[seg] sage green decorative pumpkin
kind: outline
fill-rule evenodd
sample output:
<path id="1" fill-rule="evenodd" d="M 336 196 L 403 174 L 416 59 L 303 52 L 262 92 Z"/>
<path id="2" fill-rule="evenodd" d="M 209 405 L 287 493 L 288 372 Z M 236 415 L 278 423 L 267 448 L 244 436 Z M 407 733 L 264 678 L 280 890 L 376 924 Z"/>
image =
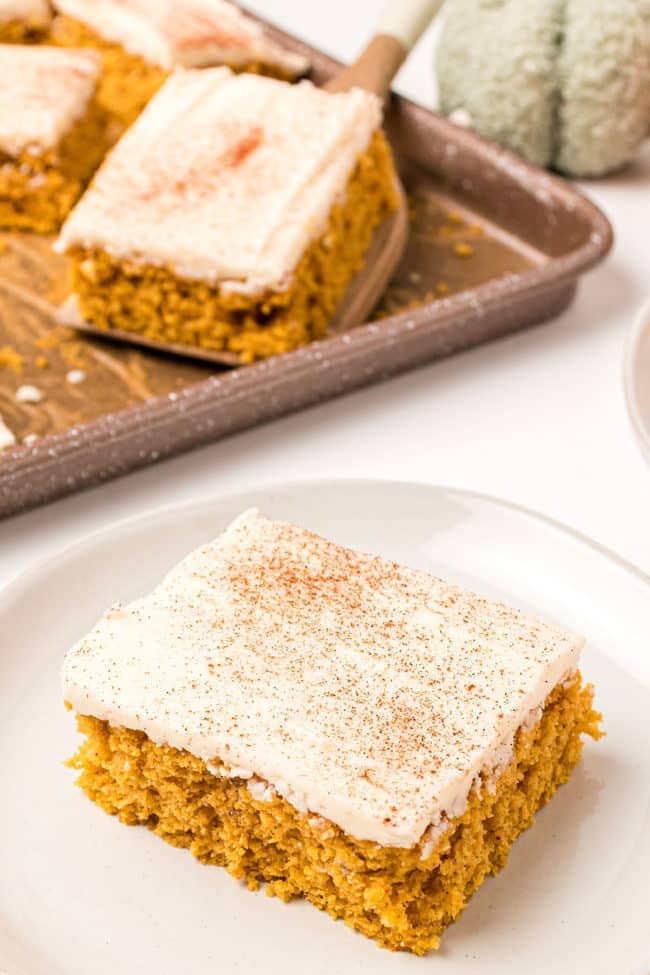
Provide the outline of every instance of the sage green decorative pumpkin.
<path id="1" fill-rule="evenodd" d="M 482 135 L 517 152 L 541 166 L 551 166 L 576 176 L 598 176 L 619 168 L 631 158 L 650 131 L 650 0 L 448 0 L 437 56 L 437 69 L 441 111 L 463 120 Z"/>

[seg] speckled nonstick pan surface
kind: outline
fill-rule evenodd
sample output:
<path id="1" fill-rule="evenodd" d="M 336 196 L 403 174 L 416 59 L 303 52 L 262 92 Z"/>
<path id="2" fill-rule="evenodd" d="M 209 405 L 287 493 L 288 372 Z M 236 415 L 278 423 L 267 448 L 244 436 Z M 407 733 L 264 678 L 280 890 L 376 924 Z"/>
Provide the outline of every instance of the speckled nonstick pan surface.
<path id="1" fill-rule="evenodd" d="M 162 459 L 550 318 L 571 302 L 579 275 L 602 259 L 612 244 L 612 229 L 601 212 L 567 183 L 537 169 L 403 98 L 394 98 L 387 115 L 387 129 L 412 206 L 411 240 L 403 261 L 372 322 L 262 363 L 226 370 L 204 362 L 166 356 L 57 329 L 50 308 L 65 297 L 65 262 L 51 253 L 46 240 L 0 234 L 0 346 L 20 353 L 20 368 L 0 367 L 0 414 L 15 434 L 19 445 L 0 454 L 0 517 L 7 516 Z M 271 30 L 287 47 L 307 54 L 314 65 L 312 79 L 323 83 L 337 68 L 337 62 L 281 32 Z M 17 403 L 15 393 L 20 384 L 36 384 L 45 396 L 39 404 Z M 70 369 L 82 369 L 86 379 L 75 386 L 65 381 Z"/>

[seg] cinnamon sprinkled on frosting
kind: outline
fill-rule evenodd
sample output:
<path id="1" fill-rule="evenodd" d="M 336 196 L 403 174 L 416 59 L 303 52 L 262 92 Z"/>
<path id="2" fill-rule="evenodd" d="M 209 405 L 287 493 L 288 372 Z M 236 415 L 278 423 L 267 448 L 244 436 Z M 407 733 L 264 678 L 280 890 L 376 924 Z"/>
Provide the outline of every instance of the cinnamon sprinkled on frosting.
<path id="1" fill-rule="evenodd" d="M 6 23 L 15 20 L 23 21 L 29 24 L 36 23 L 46 25 L 50 18 L 50 14 L 49 3 L 45 0 L 0 0 L 0 23 Z"/>
<path id="2" fill-rule="evenodd" d="M 179 276 L 253 294 L 286 289 L 295 268 L 310 243 L 324 232 L 333 205 L 340 199 L 357 162 L 381 122 L 381 104 L 374 94 L 357 89 L 332 95 L 305 81 L 295 85 L 250 74 L 233 75 L 227 67 L 175 71 L 107 158 L 90 187 L 64 225 L 56 248 L 62 252 L 78 247 L 104 250 L 119 260 L 170 268 Z"/>
<path id="3" fill-rule="evenodd" d="M 461 591 L 432 576 L 344 548 L 304 530 L 247 512 L 214 542 L 187 556 L 148 597 L 108 612 L 91 633 L 65 656 L 63 692 L 77 711 L 145 732 L 156 742 L 186 749 L 214 766 L 236 768 L 242 776 L 267 783 L 297 807 L 334 822 L 355 837 L 395 846 L 414 846 L 429 827 L 460 812 L 478 775 L 496 771 L 510 758 L 514 734 L 542 704 L 554 686 L 575 668 L 583 640 L 498 603 Z"/>
<path id="4" fill-rule="evenodd" d="M 26 150 L 37 154 L 56 148 L 67 133 L 85 113 L 95 90 L 100 71 L 100 57 L 92 51 L 67 50 L 46 46 L 0 45 L 0 150 L 12 156 L 18 156 Z"/>
<path id="5" fill-rule="evenodd" d="M 262 25 L 225 0 L 54 0 L 54 6 L 61 13 L 83 23 L 108 41 L 120 44 L 126 50 L 166 69 L 176 66 L 199 67 L 222 64 L 237 67 L 258 63 L 274 67 L 297 77 L 308 69 L 307 59 L 283 48 L 268 37 Z"/>

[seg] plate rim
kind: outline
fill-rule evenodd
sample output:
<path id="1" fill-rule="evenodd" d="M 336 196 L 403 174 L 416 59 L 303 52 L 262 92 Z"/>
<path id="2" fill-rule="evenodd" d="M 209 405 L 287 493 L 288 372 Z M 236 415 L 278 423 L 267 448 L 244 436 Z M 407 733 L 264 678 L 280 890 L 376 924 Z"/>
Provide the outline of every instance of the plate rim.
<path id="1" fill-rule="evenodd" d="M 640 308 L 627 335 L 624 348 L 623 377 L 624 392 L 628 418 L 638 446 L 645 460 L 650 464 L 650 429 L 645 422 L 638 405 L 638 386 L 635 374 L 641 340 L 650 332 L 650 298 L 648 298 Z"/>
<path id="2" fill-rule="evenodd" d="M 179 503 L 156 505 L 139 514 L 133 514 L 112 520 L 107 524 L 83 533 L 81 537 L 37 559 L 7 583 L 0 587 L 0 615 L 8 605 L 53 570 L 58 562 L 65 561 L 103 541 L 137 526 L 144 527 L 148 524 L 172 517 L 176 513 L 189 513 L 192 509 L 205 510 L 216 503 L 232 501 L 239 496 L 256 491 L 263 493 L 281 490 L 299 490 L 317 485 L 321 487 L 338 487 L 352 485 L 374 489 L 387 486 L 430 490 L 433 494 L 449 494 L 484 503 L 514 513 L 569 537 L 584 548 L 610 563 L 647 589 L 650 597 L 650 574 L 597 540 L 550 515 L 496 495 L 459 486 L 398 478 L 380 478 L 339 477 L 335 478 L 303 478 L 265 481 L 258 485 L 250 484 L 231 491 L 219 492 Z M 650 315 L 650 301 L 646 307 Z"/>
<path id="3" fill-rule="evenodd" d="M 217 504 L 226 504 L 254 492 L 293 491 L 305 491 L 317 484 L 321 489 L 334 486 L 343 491 L 349 486 L 374 490 L 392 489 L 423 490 L 433 498 L 462 499 L 479 504 L 487 504 L 490 513 L 521 516 L 534 527 L 557 532 L 572 542 L 577 542 L 576 558 L 581 553 L 602 556 L 604 561 L 598 560 L 604 570 L 623 571 L 621 586 L 628 582 L 644 595 L 650 593 L 650 576 L 641 569 L 582 533 L 565 525 L 558 520 L 511 501 L 483 492 L 416 480 L 377 478 L 306 478 L 270 481 L 259 485 L 244 484 L 235 490 L 217 492 L 204 497 L 177 503 L 149 507 L 142 515 L 132 515 L 112 520 L 104 526 L 85 533 L 73 542 L 62 546 L 25 569 L 9 584 L 0 588 L 0 620 L 4 611 L 11 613 L 13 600 L 22 598 L 32 585 L 42 585 L 50 573 L 70 565 L 104 541 L 110 542 L 131 530 L 142 528 L 146 532 L 163 517 L 172 519 L 191 516 L 193 512 L 209 513 Z M 0 958 L 0 975 L 5 974 Z M 607 653 L 608 658 L 616 664 L 616 659 Z"/>

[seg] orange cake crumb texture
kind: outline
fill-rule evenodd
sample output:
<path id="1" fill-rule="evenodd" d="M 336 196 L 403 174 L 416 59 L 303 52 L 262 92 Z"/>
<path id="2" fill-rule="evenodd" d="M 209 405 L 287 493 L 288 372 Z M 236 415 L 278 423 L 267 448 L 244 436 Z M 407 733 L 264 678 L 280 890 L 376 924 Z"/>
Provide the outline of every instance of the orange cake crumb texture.
<path id="1" fill-rule="evenodd" d="M 81 317 L 101 329 L 134 332 L 158 342 L 180 344 L 234 353 L 245 363 L 284 352 L 323 337 L 352 277 L 361 269 L 376 226 L 394 209 L 396 202 L 391 151 L 382 132 L 376 132 L 367 151 L 360 157 L 346 188 L 344 199 L 332 207 L 326 232 L 308 247 L 294 272 L 288 290 L 253 296 L 223 289 L 201 282 L 180 279 L 169 269 L 115 259 L 102 250 L 73 250 L 71 287 L 77 298 Z"/>
<path id="2" fill-rule="evenodd" d="M 45 40 L 48 30 L 48 25 L 37 19 L 29 19 L 27 20 L 15 19 L 0 24 L 0 43 L 5 44 L 15 43 L 16 44 L 24 44 L 37 43 Z"/>
<path id="3" fill-rule="evenodd" d="M 56 149 L 40 154 L 25 151 L 16 159 L 0 151 L 0 229 L 30 231 L 44 234 L 57 231 L 83 191 L 107 150 L 106 115 L 93 99 L 84 117 L 71 130 Z"/>
<path id="4" fill-rule="evenodd" d="M 115 140 L 135 120 L 171 73 L 161 67 L 125 50 L 120 44 L 108 41 L 83 23 L 65 15 L 57 18 L 52 31 L 52 43 L 69 48 L 90 48 L 99 51 L 102 56 L 102 72 L 98 93 L 99 104 L 115 122 L 114 135 Z M 293 80 L 293 74 L 260 62 L 251 62 L 240 68 L 232 68 L 236 73 L 245 72 L 260 74 L 288 81 Z"/>
<path id="5" fill-rule="evenodd" d="M 593 688 L 583 685 L 579 672 L 572 684 L 554 689 L 536 725 L 517 734 L 513 758 L 491 789 L 482 784 L 472 791 L 466 810 L 429 851 L 422 843 L 411 849 L 385 847 L 369 841 L 358 841 L 318 815 L 300 813 L 278 795 L 267 802 L 254 799 L 244 780 L 213 775 L 202 761 L 185 751 L 154 744 L 144 733 L 115 727 L 93 717 L 78 716 L 79 729 L 86 737 L 70 765 L 81 772 L 77 782 L 93 801 L 128 825 L 144 824 L 172 845 L 187 848 L 201 861 L 222 866 L 253 890 L 265 882 L 267 893 L 285 900 L 300 896 L 391 950 L 407 950 L 422 955 L 439 946 L 442 931 L 455 920 L 486 877 L 499 872 L 516 837 L 533 822 L 537 811 L 569 777 L 580 756 L 584 733 L 598 739 L 600 715 L 592 709 Z"/>

